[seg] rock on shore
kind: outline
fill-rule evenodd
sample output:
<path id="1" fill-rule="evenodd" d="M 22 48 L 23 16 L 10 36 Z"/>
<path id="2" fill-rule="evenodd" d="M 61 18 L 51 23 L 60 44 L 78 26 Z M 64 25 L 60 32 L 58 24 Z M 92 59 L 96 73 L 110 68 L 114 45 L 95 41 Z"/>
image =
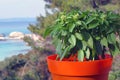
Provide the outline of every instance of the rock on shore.
<path id="1" fill-rule="evenodd" d="M 3 35 L 5 34 L 0 34 L 0 40 L 7 40 L 12 39 L 19 40 L 23 40 L 24 37 L 30 37 L 32 40 L 37 41 L 44 41 L 44 38 L 42 36 L 35 34 L 25 34 L 21 32 L 13 31 L 15 32 L 11 32 L 8 36 Z"/>
<path id="2" fill-rule="evenodd" d="M 4 34 L 0 34 L 0 40 L 5 40 L 5 35 Z"/>
<path id="3" fill-rule="evenodd" d="M 9 38 L 14 39 L 23 39 L 24 38 L 24 34 L 21 32 L 12 32 L 9 34 Z"/>

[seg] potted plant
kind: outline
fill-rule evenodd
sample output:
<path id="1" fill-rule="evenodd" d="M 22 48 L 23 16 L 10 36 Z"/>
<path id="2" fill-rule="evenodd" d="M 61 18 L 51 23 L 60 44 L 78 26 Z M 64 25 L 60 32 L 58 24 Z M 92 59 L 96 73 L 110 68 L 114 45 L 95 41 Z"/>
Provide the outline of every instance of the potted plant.
<path id="1" fill-rule="evenodd" d="M 116 36 L 120 34 L 120 15 L 107 11 L 109 12 L 105 12 L 97 10 L 95 11 L 72 11 L 68 13 L 62 12 L 58 18 L 52 26 L 47 28 L 45 32 L 45 36 L 49 34 L 50 35 L 51 35 L 53 39 L 53 43 L 55 44 L 56 48 L 56 53 L 58 54 L 52 55 L 47 57 L 48 68 L 52 75 L 52 80 L 108 80 L 108 75 L 111 68 L 112 63 L 113 55 L 118 54 L 120 50 L 119 40 L 115 38 L 117 37 Z"/>

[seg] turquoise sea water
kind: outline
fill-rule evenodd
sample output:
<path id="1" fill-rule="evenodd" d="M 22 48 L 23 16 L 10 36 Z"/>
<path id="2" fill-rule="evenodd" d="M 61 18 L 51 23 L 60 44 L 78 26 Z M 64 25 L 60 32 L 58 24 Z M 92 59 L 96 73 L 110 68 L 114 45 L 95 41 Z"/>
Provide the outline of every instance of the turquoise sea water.
<path id="1" fill-rule="evenodd" d="M 28 46 L 26 46 L 25 42 L 24 42 L 21 40 L 8 40 L 6 41 L 0 41 L 0 61 L 5 59 L 6 57 L 10 57 L 14 55 L 16 55 L 22 53 L 23 54 L 28 52 L 31 48 Z"/>
<path id="2" fill-rule="evenodd" d="M 12 57 L 10 56 L 16 55 L 20 53 L 24 53 L 23 54 L 28 52 L 31 48 L 32 47 L 27 46 L 26 43 L 21 40 L 6 40 L 4 41 L 0 41 L 0 61 L 3 60 L 7 57 Z M 19 31 L 25 33 L 26 34 L 31 32 L 26 28 L 28 27 L 30 23 L 26 22 L 0 22 L 0 35 L 2 33 L 6 35 L 7 37 L 11 32 L 15 31 Z"/>
<path id="3" fill-rule="evenodd" d="M 29 26 L 29 22 L 0 22 L 0 35 L 2 33 L 6 35 L 7 37 L 11 32 L 15 31 L 19 31 L 25 33 L 30 33 L 30 31 L 26 28 Z M 32 22 L 31 21 L 31 23 L 32 23 Z"/>

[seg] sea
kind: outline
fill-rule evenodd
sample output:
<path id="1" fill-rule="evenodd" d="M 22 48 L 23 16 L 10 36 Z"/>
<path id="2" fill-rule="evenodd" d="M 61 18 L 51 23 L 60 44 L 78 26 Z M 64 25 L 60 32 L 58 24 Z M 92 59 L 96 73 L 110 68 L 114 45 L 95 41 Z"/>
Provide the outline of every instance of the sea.
<path id="1" fill-rule="evenodd" d="M 0 40 L 0 61 L 2 61 L 6 58 L 12 57 L 14 55 L 23 54 L 27 53 L 30 49 L 31 51 L 31 47 L 26 45 L 26 44 L 27 43 L 22 40 Z M 27 29 L 30 23 L 31 24 L 35 24 L 35 21 L 27 21 L 23 20 L 25 21 L 0 21 L 0 34 L 4 34 L 5 36 L 9 36 L 10 33 L 16 31 L 14 32 L 18 31 L 16 32 L 21 32 L 25 34 L 31 34 L 31 32 Z"/>

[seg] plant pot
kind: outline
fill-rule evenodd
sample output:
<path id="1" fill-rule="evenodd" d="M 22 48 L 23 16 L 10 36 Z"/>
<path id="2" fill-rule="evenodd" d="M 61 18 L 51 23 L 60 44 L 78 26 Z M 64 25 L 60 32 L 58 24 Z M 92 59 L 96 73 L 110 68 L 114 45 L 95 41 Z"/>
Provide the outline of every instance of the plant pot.
<path id="1" fill-rule="evenodd" d="M 103 60 L 87 61 L 82 62 L 68 61 L 56 61 L 56 59 L 57 55 L 50 55 L 52 56 L 48 56 L 47 59 L 48 66 L 50 73 L 51 71 L 52 80 L 108 80 L 108 75 L 111 68 L 112 62 L 112 58 L 102 59 Z"/>

